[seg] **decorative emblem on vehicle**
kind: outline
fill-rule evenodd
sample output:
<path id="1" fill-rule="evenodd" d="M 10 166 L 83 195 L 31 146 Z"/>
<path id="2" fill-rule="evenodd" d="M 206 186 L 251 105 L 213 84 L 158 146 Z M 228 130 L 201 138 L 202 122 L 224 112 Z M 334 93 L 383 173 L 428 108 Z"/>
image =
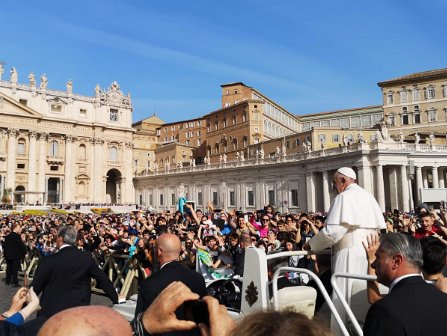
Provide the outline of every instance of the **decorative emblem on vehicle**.
<path id="1" fill-rule="evenodd" d="M 258 291 L 256 285 L 255 287 L 253 280 L 248 286 L 246 292 L 245 290 L 246 295 L 245 298 L 248 303 L 251 308 L 255 302 L 256 303 L 258 299 Z"/>

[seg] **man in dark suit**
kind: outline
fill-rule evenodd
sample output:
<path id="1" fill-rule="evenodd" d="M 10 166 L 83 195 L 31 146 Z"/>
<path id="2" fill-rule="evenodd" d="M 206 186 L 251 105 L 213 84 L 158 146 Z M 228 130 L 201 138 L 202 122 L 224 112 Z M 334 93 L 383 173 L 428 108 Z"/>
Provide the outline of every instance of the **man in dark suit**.
<path id="1" fill-rule="evenodd" d="M 43 292 L 40 303 L 42 308 L 37 315 L 45 318 L 49 318 L 60 311 L 74 307 L 88 305 L 90 304 L 91 290 L 91 278 L 94 278 L 104 291 L 107 296 L 116 304 L 118 301 L 118 296 L 112 283 L 106 275 L 98 266 L 93 259 L 90 253 L 81 251 L 74 246 L 77 236 L 77 231 L 75 227 L 71 225 L 65 225 L 60 228 L 58 234 L 56 242 L 57 242 L 58 252 L 40 260 L 39 265 L 35 273 L 32 285 L 37 295 Z"/>
<path id="2" fill-rule="evenodd" d="M 25 259 L 26 251 L 26 247 L 20 236 L 22 228 L 20 224 L 13 224 L 12 228 L 12 232 L 6 236 L 3 246 L 4 246 L 4 257 L 7 265 L 5 282 L 8 286 L 12 282 L 12 287 L 18 287 L 18 274 L 20 267 L 21 260 Z"/>
<path id="3" fill-rule="evenodd" d="M 181 243 L 177 235 L 165 233 L 158 238 L 156 245 L 157 253 L 160 266 L 160 270 L 145 280 L 139 288 L 137 306 L 135 312 L 135 318 L 133 324 L 135 330 L 141 329 L 141 318 L 142 314 L 151 304 L 160 293 L 170 284 L 175 281 L 180 281 L 201 297 L 206 295 L 205 281 L 202 275 L 193 270 L 186 268 L 179 262 L 179 258 L 181 250 Z M 177 333 L 170 333 L 173 335 L 200 335 L 199 329 Z M 184 313 L 182 307 L 176 310 L 177 319 L 184 319 Z M 144 335 L 150 335 L 150 325 L 145 327 Z M 139 328 L 135 326 L 139 324 Z"/>
<path id="4" fill-rule="evenodd" d="M 445 329 L 445 321 L 447 321 L 447 295 L 424 281 L 421 275 L 421 268 L 423 261 L 422 249 L 419 241 L 409 235 L 398 233 L 389 233 L 382 236 L 380 245 L 376 253 L 376 258 L 372 265 L 376 272 L 379 282 L 389 287 L 389 294 L 382 299 L 374 303 L 370 308 L 367 314 L 363 332 L 365 336 L 373 336 L 377 335 L 384 336 L 412 335 L 425 336 L 443 334 Z"/>

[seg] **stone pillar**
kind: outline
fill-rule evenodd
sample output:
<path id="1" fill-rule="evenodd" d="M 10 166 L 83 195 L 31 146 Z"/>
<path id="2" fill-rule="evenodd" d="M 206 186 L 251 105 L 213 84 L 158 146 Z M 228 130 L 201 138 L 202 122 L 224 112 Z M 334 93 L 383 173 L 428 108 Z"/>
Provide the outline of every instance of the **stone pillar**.
<path id="1" fill-rule="evenodd" d="M 45 177 L 45 189 L 44 200 L 43 205 L 46 205 L 48 198 L 48 192 L 49 192 L 48 188 L 48 184 L 49 178 L 47 177 Z"/>
<path id="2" fill-rule="evenodd" d="M 391 210 L 395 209 L 399 209 L 399 192 L 400 194 L 399 183 L 397 173 L 397 167 L 393 166 L 394 167 L 389 167 L 389 180 L 390 200 L 390 204 Z"/>
<path id="3" fill-rule="evenodd" d="M 365 167 L 358 167 L 357 171 L 358 171 L 357 177 L 358 179 L 358 184 L 364 188 L 364 189 L 370 193 L 372 193 L 371 172 L 370 167 L 369 167 L 363 166 Z"/>
<path id="4" fill-rule="evenodd" d="M 408 211 L 410 210 L 410 206 L 409 201 L 410 203 L 409 186 L 407 174 L 407 169 L 405 165 L 401 165 L 400 167 L 400 171 L 401 183 L 400 182 L 401 190 L 401 194 L 400 192 L 401 197 L 401 201 L 400 203 L 402 207 L 401 210 L 404 211 Z"/>
<path id="5" fill-rule="evenodd" d="M 445 170 L 442 168 L 440 168 L 439 171 L 439 188 L 444 188 L 446 187 L 445 182 Z"/>
<path id="6" fill-rule="evenodd" d="M 32 130 L 29 134 L 29 139 L 28 172 L 28 185 L 27 189 L 32 192 L 37 191 L 36 185 L 37 167 L 37 133 Z M 28 194 L 28 200 L 31 205 L 36 202 L 37 198 L 37 194 Z"/>
<path id="7" fill-rule="evenodd" d="M 307 204 L 307 211 L 311 212 L 316 211 L 315 206 L 315 184 L 314 177 L 312 172 L 307 172 L 306 175 L 306 184 Z"/>
<path id="8" fill-rule="evenodd" d="M 122 187 L 121 194 L 121 202 L 133 202 L 134 198 L 133 177 L 132 166 L 133 168 L 133 148 L 134 146 L 132 142 L 126 142 L 124 147 L 123 160 L 124 175 L 125 181 L 121 186 Z"/>
<path id="9" fill-rule="evenodd" d="M 377 200 L 380 207 L 383 212 L 385 212 L 385 195 L 384 186 L 383 171 L 383 167 L 382 165 L 378 165 L 376 166 L 377 178 L 376 184 L 377 192 Z"/>
<path id="10" fill-rule="evenodd" d="M 37 191 L 42 192 L 47 192 L 47 188 L 46 171 L 46 165 L 47 167 L 46 159 L 47 147 L 47 143 L 48 133 L 41 133 L 39 136 L 39 153 L 38 168 L 38 172 Z M 46 204 L 48 194 L 46 193 L 41 196 L 42 197 L 41 204 Z"/>
<path id="11" fill-rule="evenodd" d="M 422 167 L 421 171 L 422 169 L 423 186 L 423 188 L 428 188 L 428 173 L 427 169 L 423 169 Z"/>
<path id="12" fill-rule="evenodd" d="M 9 129 L 8 132 L 7 155 L 7 159 L 6 182 L 6 188 L 10 188 L 13 192 L 15 188 L 15 182 L 16 160 L 16 146 L 17 140 L 18 130 L 14 129 Z"/>
<path id="13" fill-rule="evenodd" d="M 73 159 L 74 151 L 73 144 L 75 140 L 70 134 L 65 137 L 65 171 L 64 190 L 64 194 L 63 201 L 67 203 L 74 201 L 74 174 L 73 170 L 75 165 Z"/>
<path id="14" fill-rule="evenodd" d="M 438 169 L 436 165 L 435 164 L 432 168 L 432 180 L 434 190 L 439 188 L 439 184 Z"/>
<path id="15" fill-rule="evenodd" d="M 92 138 L 93 150 L 93 157 L 91 161 L 93 172 L 92 176 L 93 178 L 93 185 L 92 202 L 103 202 L 105 199 L 105 191 L 103 178 L 104 174 L 103 169 L 103 150 L 104 152 L 103 145 L 104 141 L 99 138 Z"/>
<path id="16" fill-rule="evenodd" d="M 329 210 L 330 206 L 330 199 L 329 186 L 329 182 L 328 171 L 323 171 L 322 174 L 323 195 L 323 211 L 327 212 Z"/>
<path id="17" fill-rule="evenodd" d="M 415 166 L 416 172 L 416 191 L 417 193 L 416 198 L 419 204 L 421 202 L 420 191 L 421 187 L 422 189 L 423 187 L 422 168 L 418 166 Z"/>
<path id="18" fill-rule="evenodd" d="M 4 185 L 3 179 L 3 176 L 0 173 L 0 202 L 3 197 Z"/>

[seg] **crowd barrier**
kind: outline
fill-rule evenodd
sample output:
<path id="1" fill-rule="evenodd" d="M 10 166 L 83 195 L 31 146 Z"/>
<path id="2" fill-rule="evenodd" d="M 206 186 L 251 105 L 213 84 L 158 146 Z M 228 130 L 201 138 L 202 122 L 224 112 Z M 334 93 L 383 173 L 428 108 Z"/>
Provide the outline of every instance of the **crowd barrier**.
<path id="1" fill-rule="evenodd" d="M 144 269 L 136 258 L 128 255 L 116 253 L 113 253 L 105 256 L 103 261 L 100 261 L 97 255 L 93 255 L 93 258 L 98 265 L 107 275 L 120 295 L 127 298 L 138 292 L 138 282 L 144 280 L 147 276 Z M 25 273 L 27 274 L 30 284 L 38 265 L 40 257 L 38 251 L 35 251 L 25 258 L 25 259 L 22 263 L 18 276 L 23 278 Z M 97 287 L 96 281 L 92 280 L 91 292 L 98 294 L 105 294 L 102 289 Z M 2 254 L 0 254 L 0 274 L 6 273 L 6 262 Z"/>
<path id="2" fill-rule="evenodd" d="M 106 255 L 103 262 L 94 254 L 94 259 L 98 265 L 108 276 L 119 294 L 127 299 L 132 295 L 138 293 L 138 281 L 142 281 L 147 277 L 144 269 L 136 258 L 128 255 L 116 253 L 109 254 L 111 255 Z M 96 282 L 92 281 L 92 292 L 100 294 L 104 294 L 104 291 L 96 286 Z"/>

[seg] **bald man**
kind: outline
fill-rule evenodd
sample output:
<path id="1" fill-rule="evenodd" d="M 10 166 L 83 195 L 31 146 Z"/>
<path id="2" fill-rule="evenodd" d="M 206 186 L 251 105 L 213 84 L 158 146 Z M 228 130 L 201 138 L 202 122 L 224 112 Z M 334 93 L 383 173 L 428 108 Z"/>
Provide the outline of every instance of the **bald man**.
<path id="1" fill-rule="evenodd" d="M 141 320 L 142 313 L 147 309 L 159 294 L 170 284 L 175 281 L 180 281 L 190 288 L 192 292 L 197 294 L 201 297 L 206 295 L 205 281 L 202 275 L 193 270 L 186 268 L 179 262 L 179 258 L 181 250 L 181 243 L 177 235 L 165 233 L 160 236 L 156 243 L 156 250 L 160 266 L 160 270 L 145 280 L 144 280 L 139 289 L 137 306 L 135 312 L 135 317 L 133 325 L 137 322 Z M 181 335 L 200 335 L 199 329 L 181 333 Z M 181 306 L 176 312 L 177 319 L 184 319 L 184 315 Z M 162 335 L 180 335 L 179 333 L 173 332 Z M 144 335 L 149 335 L 149 332 L 144 332 Z"/>
<path id="2" fill-rule="evenodd" d="M 74 336 L 78 335 L 91 336 L 101 335 L 106 336 L 132 336 L 132 330 L 130 325 L 124 317 L 109 307 L 101 306 L 82 306 L 61 311 L 47 320 L 40 330 L 37 336 Z"/>

